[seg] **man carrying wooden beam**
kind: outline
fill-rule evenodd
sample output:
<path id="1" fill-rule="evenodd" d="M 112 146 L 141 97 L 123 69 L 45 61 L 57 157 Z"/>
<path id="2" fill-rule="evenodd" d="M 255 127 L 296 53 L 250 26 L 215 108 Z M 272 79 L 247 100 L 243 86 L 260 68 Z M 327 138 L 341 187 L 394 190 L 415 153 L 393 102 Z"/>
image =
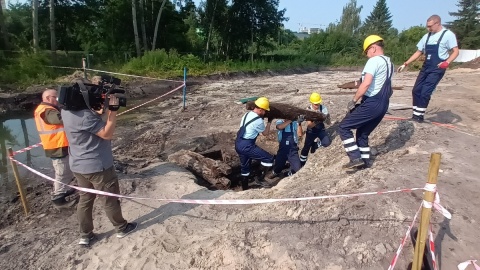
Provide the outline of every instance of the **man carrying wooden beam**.
<path id="1" fill-rule="evenodd" d="M 320 147 L 327 147 L 332 143 L 326 131 L 324 122 L 329 125 L 330 121 L 330 116 L 328 110 L 326 106 L 322 104 L 322 98 L 319 93 L 314 92 L 310 96 L 309 100 L 311 104 L 306 109 L 312 111 L 319 113 L 323 115 L 325 120 L 323 121 L 306 121 L 307 125 L 307 129 L 306 134 L 304 145 L 301 151 L 300 157 L 301 165 L 304 166 L 307 160 L 310 151 L 312 154 Z"/>
<path id="2" fill-rule="evenodd" d="M 287 159 L 290 165 L 290 169 L 286 175 L 290 176 L 294 174 L 299 171 L 301 167 L 301 163 L 298 152 L 299 148 L 298 147 L 299 136 L 300 138 L 303 134 L 303 130 L 301 124 L 305 119 L 304 115 L 299 115 L 296 120 L 280 119 L 276 121 L 277 135 L 277 139 L 279 143 L 279 147 L 275 159 L 275 163 L 271 174 L 266 177 L 271 179 L 279 176 L 287 162 Z"/>
<path id="3" fill-rule="evenodd" d="M 371 166 L 370 149 L 368 142 L 370 133 L 376 128 L 381 121 L 388 110 L 389 104 L 389 100 L 392 94 L 392 85 L 391 80 L 394 70 L 393 65 L 389 57 L 384 55 L 384 43 L 382 37 L 375 35 L 370 35 L 364 40 L 363 51 L 369 59 L 366 64 L 362 73 L 362 81 L 353 98 L 347 105 L 348 112 L 345 118 L 341 122 L 338 129 L 339 135 L 343 142 L 344 147 L 350 159 L 349 163 L 343 165 L 343 169 L 348 169 Z M 356 128 L 356 142 L 351 130 Z M 361 98 L 361 102 L 358 106 L 356 104 Z"/>
<path id="4" fill-rule="evenodd" d="M 265 135 L 269 135 L 271 123 L 273 119 L 269 118 L 266 127 L 263 118 L 266 112 L 270 110 L 269 101 L 266 97 L 260 97 L 254 102 L 255 106 L 252 111 L 247 112 L 242 118 L 235 143 L 235 149 L 239 156 L 241 164 L 242 188 L 244 190 L 248 189 L 248 184 L 251 177 L 250 172 L 251 163 L 253 159 L 261 161 L 262 171 L 262 175 L 255 182 L 255 184 L 265 187 L 271 187 L 264 179 L 266 172 L 273 166 L 274 156 L 256 145 L 256 139 L 260 134 Z"/>

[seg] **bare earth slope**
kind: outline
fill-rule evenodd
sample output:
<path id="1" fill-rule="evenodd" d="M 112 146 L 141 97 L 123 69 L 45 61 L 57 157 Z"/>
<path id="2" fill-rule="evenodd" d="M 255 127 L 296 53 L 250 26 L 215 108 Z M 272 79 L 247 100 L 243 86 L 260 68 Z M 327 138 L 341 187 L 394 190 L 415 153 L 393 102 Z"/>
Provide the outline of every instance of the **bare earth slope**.
<path id="1" fill-rule="evenodd" d="M 306 166 L 294 176 L 285 178 L 274 188 L 241 192 L 208 190 L 198 185 L 194 176 L 188 171 L 163 161 L 167 154 L 180 149 L 206 150 L 216 145 L 231 145 L 241 116 L 245 111 L 244 105 L 237 105 L 233 102 L 242 97 L 265 95 L 273 101 L 304 107 L 311 91 L 320 91 L 335 123 L 343 119 L 346 104 L 353 94 L 352 90 L 338 90 L 335 85 L 358 78 L 357 72 L 324 72 L 296 75 L 240 79 L 214 82 L 189 89 L 186 111 L 182 112 L 178 96 L 125 116 L 121 122 L 114 145 L 117 160 L 130 165 L 127 175 L 120 175 L 122 193 L 132 196 L 157 198 L 224 199 L 307 197 L 331 194 L 342 194 L 424 186 L 431 152 L 441 152 L 442 156 L 439 190 L 443 204 L 454 214 L 450 222 L 437 213 L 432 214 L 439 269 L 456 269 L 457 264 L 468 259 L 480 259 L 478 217 L 480 206 L 477 193 L 480 188 L 479 146 L 480 124 L 478 120 L 480 95 L 480 71 L 468 69 L 449 70 L 438 87 L 427 112 L 427 120 L 457 125 L 456 131 L 427 123 L 421 124 L 405 121 L 383 121 L 371 137 L 370 143 L 376 155 L 373 168 L 352 173 L 341 171 L 341 164 L 348 161 L 335 130 L 336 123 L 329 129 L 334 139 L 332 145 L 310 156 Z M 0 269 L 329 269 L 387 269 L 405 231 L 421 202 L 422 191 L 363 197 L 252 205 L 213 206 L 166 203 L 153 200 L 121 200 L 125 218 L 140 222 L 138 231 L 123 239 L 117 239 L 98 202 L 94 212 L 95 226 L 100 238 L 89 250 L 77 247 L 77 223 L 74 211 L 57 211 L 49 206 L 47 185 L 41 185 L 28 194 L 35 212 L 28 218 L 22 218 L 18 201 L 2 214 L 2 221 L 8 214 L 13 223 L 0 226 Z M 403 86 L 405 90 L 395 90 L 391 103 L 411 105 L 411 90 L 417 74 L 410 72 L 395 75 L 393 84 Z M 408 242 L 397 265 L 397 269 L 405 269 L 412 258 L 413 246 Z M 274 137 L 260 138 L 258 142 L 271 151 L 276 151 Z M 393 116 L 410 117 L 411 110 L 392 111 Z"/>

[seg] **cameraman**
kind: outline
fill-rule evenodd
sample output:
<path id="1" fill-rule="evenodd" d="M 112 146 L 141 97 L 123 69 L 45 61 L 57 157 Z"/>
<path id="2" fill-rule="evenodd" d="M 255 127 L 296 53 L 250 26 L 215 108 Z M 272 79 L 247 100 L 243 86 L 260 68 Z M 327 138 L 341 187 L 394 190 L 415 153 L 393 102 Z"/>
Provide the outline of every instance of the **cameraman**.
<path id="1" fill-rule="evenodd" d="M 62 115 L 64 122 L 66 133 L 70 143 L 70 167 L 76 177 L 80 187 L 88 188 L 118 194 L 120 193 L 118 179 L 113 164 L 113 157 L 111 143 L 116 123 L 117 110 L 119 109 L 119 99 L 112 94 L 109 97 L 106 122 L 103 121 L 100 114 L 91 109 L 71 110 L 63 110 Z M 80 198 L 77 209 L 78 221 L 79 219 L 81 238 L 78 244 L 89 246 L 91 241 L 95 239 L 92 214 L 93 206 L 96 195 L 92 193 L 80 192 Z M 116 197 L 102 196 L 99 198 L 103 201 L 105 211 L 107 216 L 116 229 L 118 238 L 122 238 L 136 229 L 137 223 L 133 222 L 129 223 L 123 218 L 119 199 Z"/>

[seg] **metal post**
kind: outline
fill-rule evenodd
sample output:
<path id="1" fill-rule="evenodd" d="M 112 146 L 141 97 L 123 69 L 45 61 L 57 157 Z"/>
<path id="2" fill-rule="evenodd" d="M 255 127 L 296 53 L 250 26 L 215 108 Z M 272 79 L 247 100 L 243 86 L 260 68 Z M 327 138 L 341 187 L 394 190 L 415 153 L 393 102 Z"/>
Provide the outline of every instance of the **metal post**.
<path id="1" fill-rule="evenodd" d="M 434 201 L 435 195 L 435 191 L 425 190 L 424 197 L 423 205 L 421 213 L 420 226 L 417 234 L 417 238 L 414 253 L 413 263 L 412 266 L 412 270 L 422 270 L 422 265 L 423 259 L 426 240 L 428 231 L 428 227 L 430 223 L 431 214 L 432 206 Z M 441 157 L 441 153 L 432 153 L 431 156 L 427 184 L 437 185 L 437 181 L 440 163 Z"/>
<path id="2" fill-rule="evenodd" d="M 187 69 L 188 68 L 184 67 L 184 78 L 183 83 L 184 81 L 183 94 L 183 110 L 185 110 L 186 106 L 186 83 L 187 73 Z"/>
<path id="3" fill-rule="evenodd" d="M 13 151 L 11 147 L 8 150 L 9 156 L 13 171 L 16 181 L 17 186 L 20 196 L 24 210 L 26 216 L 28 216 L 30 209 L 29 211 L 29 206 L 27 201 L 26 198 L 25 192 L 23 188 L 22 184 L 20 180 L 19 175 L 17 164 L 12 160 L 13 158 Z"/>

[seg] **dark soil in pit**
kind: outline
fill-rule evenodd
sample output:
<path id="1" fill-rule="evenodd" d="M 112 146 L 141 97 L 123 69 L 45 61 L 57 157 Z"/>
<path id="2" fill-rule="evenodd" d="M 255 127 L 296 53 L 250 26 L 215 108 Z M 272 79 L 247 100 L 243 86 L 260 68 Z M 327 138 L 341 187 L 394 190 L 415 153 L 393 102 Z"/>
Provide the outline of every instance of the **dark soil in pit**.
<path id="1" fill-rule="evenodd" d="M 238 155 L 234 149 L 235 133 L 222 132 L 203 136 L 189 138 L 174 132 L 162 132 L 154 128 L 145 128 L 140 136 L 134 139 L 128 139 L 136 133 L 136 129 L 124 130 L 116 141 L 115 156 L 119 158 L 118 163 L 127 166 L 139 169 L 147 166 L 151 163 L 159 160 L 164 161 L 168 161 L 168 156 L 182 150 L 186 150 L 198 153 L 205 157 L 225 164 L 231 167 L 231 173 L 224 176 L 232 182 L 229 187 L 213 185 L 203 178 L 197 173 L 187 168 L 190 171 L 197 177 L 197 184 L 205 187 L 211 190 L 226 189 L 230 189 L 236 191 L 242 190 L 239 184 L 241 179 L 240 168 L 240 161 Z M 267 137 L 259 138 L 258 143 L 261 147 L 275 155 L 277 144 L 275 134 L 271 134 Z M 262 173 L 259 162 L 253 161 L 251 167 L 252 181 L 261 177 Z M 273 186 L 277 184 L 280 179 L 279 177 L 268 182 Z M 259 188 L 252 184 L 250 188 Z"/>

